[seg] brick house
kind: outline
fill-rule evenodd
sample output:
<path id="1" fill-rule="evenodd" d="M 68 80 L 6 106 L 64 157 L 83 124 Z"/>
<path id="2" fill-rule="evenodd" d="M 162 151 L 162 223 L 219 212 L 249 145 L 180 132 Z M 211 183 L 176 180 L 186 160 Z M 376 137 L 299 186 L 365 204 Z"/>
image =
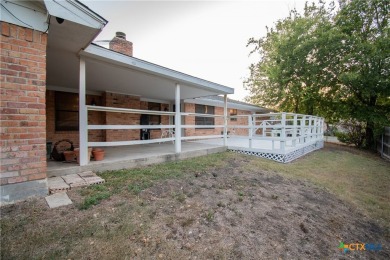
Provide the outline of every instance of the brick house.
<path id="1" fill-rule="evenodd" d="M 228 119 L 223 115 L 247 115 L 268 111 L 252 105 L 227 99 L 227 94 L 232 94 L 234 89 L 201 79 L 132 57 L 134 44 L 126 40 L 126 34 L 118 32 L 110 43 L 110 50 L 91 43 L 106 25 L 106 20 L 78 1 L 63 1 L 43 0 L 41 1 L 2 1 L 1 16 L 1 168 L 0 176 L 1 188 L 0 203 L 8 203 L 34 196 L 44 196 L 48 194 L 47 181 L 47 142 L 55 142 L 64 138 L 72 140 L 75 146 L 80 148 L 80 165 L 87 165 L 87 149 L 89 145 L 105 143 L 109 145 L 118 143 L 129 144 L 138 142 L 142 139 L 158 139 L 162 138 L 163 125 L 176 129 L 175 148 L 177 153 L 181 152 L 181 136 L 226 135 L 228 130 L 223 124 L 246 124 L 245 119 Z M 190 115 L 194 113 L 222 115 L 218 118 Z M 146 138 L 138 125 L 149 125 Z M 196 127 L 185 129 L 180 127 L 182 122 Z M 246 134 L 241 130 L 237 130 L 236 134 Z M 180 112 L 189 112 L 184 117 Z"/>

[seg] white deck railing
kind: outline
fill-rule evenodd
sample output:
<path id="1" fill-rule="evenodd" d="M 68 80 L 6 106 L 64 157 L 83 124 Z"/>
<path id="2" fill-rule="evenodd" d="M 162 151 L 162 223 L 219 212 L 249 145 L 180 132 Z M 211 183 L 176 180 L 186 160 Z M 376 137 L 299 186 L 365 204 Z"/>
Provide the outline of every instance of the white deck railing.
<path id="1" fill-rule="evenodd" d="M 242 115 L 230 116 L 230 118 L 247 118 L 247 125 L 227 125 L 228 131 L 232 133 L 229 137 L 241 138 L 249 140 L 249 148 L 252 148 L 252 140 L 266 140 L 272 142 L 272 150 L 275 150 L 275 143 L 279 143 L 280 150 L 285 150 L 285 148 L 289 146 L 294 147 L 318 140 L 322 140 L 323 136 L 324 118 L 308 115 L 289 113 L 271 113 L 267 114 Z M 235 135 L 235 129 L 248 129 L 248 134 L 243 136 L 243 135 Z M 233 131 L 229 131 L 230 128 Z"/>
<path id="2" fill-rule="evenodd" d="M 217 128 L 222 129 L 221 134 L 202 135 L 180 136 L 180 140 L 194 140 L 224 138 L 227 133 L 226 138 L 237 138 L 249 140 L 249 148 L 253 148 L 252 144 L 254 140 L 264 140 L 271 141 L 272 145 L 271 149 L 275 150 L 277 146 L 279 151 L 285 151 L 286 148 L 300 146 L 311 143 L 314 141 L 322 140 L 323 134 L 324 119 L 319 117 L 314 116 L 290 113 L 277 113 L 228 116 L 225 121 L 224 115 L 216 115 L 181 112 L 180 116 L 222 118 L 224 123 L 231 118 L 246 118 L 246 124 L 234 125 L 227 125 L 223 124 L 215 125 L 187 125 L 183 124 L 179 126 L 179 130 L 194 128 L 198 129 Z M 132 145 L 157 143 L 173 141 L 177 140 L 174 135 L 176 127 L 174 124 L 164 125 L 92 125 L 88 124 L 88 130 L 115 130 L 162 129 L 161 138 L 145 140 L 138 140 L 99 142 L 88 142 L 88 146 L 95 147 Z M 87 106 L 87 111 L 95 111 L 115 113 L 146 114 L 172 117 L 176 116 L 176 112 L 157 111 L 96 106 Z M 241 133 L 236 133 L 236 129 L 246 129 L 247 131 L 241 131 Z M 173 122 L 173 120 L 168 121 Z"/>

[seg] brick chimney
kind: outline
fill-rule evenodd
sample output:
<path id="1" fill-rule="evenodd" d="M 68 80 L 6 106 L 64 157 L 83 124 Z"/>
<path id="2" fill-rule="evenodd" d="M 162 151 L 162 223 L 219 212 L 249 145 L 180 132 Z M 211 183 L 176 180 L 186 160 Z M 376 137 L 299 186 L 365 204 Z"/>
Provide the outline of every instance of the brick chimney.
<path id="1" fill-rule="evenodd" d="M 130 56 L 133 56 L 133 46 L 132 42 L 127 41 L 126 38 L 126 34 L 122 32 L 116 32 L 116 34 L 114 38 L 110 41 L 109 45 L 109 49 L 113 50 L 120 53 Z"/>

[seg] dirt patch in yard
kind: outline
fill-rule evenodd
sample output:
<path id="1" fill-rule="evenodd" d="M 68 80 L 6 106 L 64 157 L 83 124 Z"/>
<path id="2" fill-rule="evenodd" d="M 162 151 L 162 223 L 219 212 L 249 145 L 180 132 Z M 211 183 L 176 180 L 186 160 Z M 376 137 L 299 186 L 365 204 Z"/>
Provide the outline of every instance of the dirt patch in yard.
<path id="1" fill-rule="evenodd" d="M 245 164 L 257 158 L 229 155 L 223 167 L 211 167 L 206 170 L 189 172 L 181 178 L 162 180 L 135 195 L 131 193 L 119 193 L 86 210 L 78 210 L 77 205 L 83 198 L 80 194 L 80 190 L 73 190 L 68 193 L 75 205 L 49 210 L 43 200 L 35 200 L 2 208 L 2 227 L 2 259 L 23 258 L 27 256 L 34 258 L 100 259 L 311 259 L 390 259 L 390 241 L 389 230 L 361 213 L 358 209 L 325 190 L 308 182 L 284 177 L 278 174 L 260 170 L 245 170 Z M 338 247 L 341 241 L 346 244 L 359 243 L 381 245 L 381 251 L 349 251 L 343 254 Z"/>

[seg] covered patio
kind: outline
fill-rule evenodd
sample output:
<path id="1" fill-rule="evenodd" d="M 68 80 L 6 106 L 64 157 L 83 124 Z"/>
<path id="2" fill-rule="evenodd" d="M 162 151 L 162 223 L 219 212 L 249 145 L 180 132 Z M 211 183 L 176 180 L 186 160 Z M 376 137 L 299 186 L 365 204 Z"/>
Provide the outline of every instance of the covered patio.
<path id="1" fill-rule="evenodd" d="M 120 52 L 90 43 L 86 48 L 78 49 L 86 43 L 82 38 L 75 48 L 70 49 L 66 42 L 49 37 L 47 90 L 54 92 L 58 91 L 78 94 L 75 114 L 78 118 L 75 126 L 79 149 L 79 165 L 49 161 L 47 172 L 49 177 L 91 170 L 95 171 L 112 170 L 186 158 L 228 150 L 254 155 L 286 163 L 306 153 L 322 147 L 323 129 L 323 119 L 315 116 L 281 113 L 243 115 L 246 121 L 244 125 L 230 125 L 227 121 L 241 116 L 228 116 L 227 95 L 233 94 L 235 89 L 198 78 L 130 56 Z M 223 114 L 214 114 L 187 112 L 183 110 L 185 100 L 219 95 L 223 97 Z M 105 148 L 106 154 L 104 161 L 89 161 L 88 148 Z M 216 129 L 213 135 L 185 135 L 185 129 L 211 129 Z M 159 130 L 161 134 L 145 139 L 137 133 L 144 130 Z M 200 125 L 195 122 L 198 117 L 213 117 L 218 123 Z M 159 103 L 159 110 L 154 110 L 144 106 L 145 102 Z M 95 122 L 90 118 L 93 113 L 103 114 L 103 120 Z M 143 117 L 156 117 L 160 118 L 157 123 L 143 122 Z M 95 131 L 104 132 L 104 137 L 92 139 L 90 134 Z M 71 32 L 83 33 L 84 27 L 78 27 Z M 97 104 L 88 95 L 102 98 Z M 128 43 L 124 35 L 117 35 L 121 41 Z M 68 102 L 56 98 L 56 102 Z M 184 118 L 192 118 L 186 124 Z M 241 134 L 234 134 L 238 128 Z M 61 66 L 56 65 L 60 60 Z"/>
<path id="2" fill-rule="evenodd" d="M 191 149 L 182 141 L 198 138 L 196 137 L 183 137 L 182 117 L 191 115 L 182 113 L 184 100 L 215 95 L 224 95 L 225 112 L 222 116 L 226 122 L 227 108 L 227 95 L 234 93 L 234 89 L 198 78 L 96 45 L 92 44 L 73 55 L 65 55 L 56 49 L 48 52 L 48 63 L 53 64 L 61 60 L 61 66 L 49 66 L 48 71 L 48 90 L 52 92 L 78 93 L 77 115 L 78 121 L 76 126 L 78 139 L 77 145 L 80 149 L 79 161 L 81 167 L 88 166 L 92 168 L 101 163 L 88 161 L 88 147 L 102 147 L 108 152 L 103 164 L 117 161 L 116 157 L 126 160 L 131 159 L 141 160 L 151 154 L 158 156 L 164 156 L 183 157 L 188 151 L 200 150 L 192 145 Z M 161 134 L 157 137 L 144 139 L 126 133 L 138 133 L 142 130 L 156 130 L 175 134 L 165 135 Z M 142 107 L 143 102 L 152 102 L 161 104 L 159 111 L 152 110 Z M 165 119 L 155 123 L 142 123 L 144 116 L 156 116 Z M 107 97 L 97 104 L 88 99 L 86 95 L 102 95 Z M 97 123 L 90 120 L 91 113 L 101 113 L 105 119 Z M 98 140 L 92 140 L 90 136 L 93 131 L 105 132 L 105 137 Z M 50 176 L 54 165 L 58 168 L 64 168 L 59 164 L 48 160 L 48 175 Z M 117 96 L 130 97 L 129 105 L 116 99 Z M 226 123 L 214 127 L 224 128 L 226 133 Z M 52 44 L 62 46 L 62 43 L 53 40 Z M 202 149 L 207 152 L 209 147 L 202 144 Z M 121 118 L 120 121 L 110 120 L 113 118 Z M 66 102 L 66 100 L 56 100 L 56 102 Z M 136 105 L 130 105 L 135 100 Z M 196 125 L 186 127 L 196 128 Z M 120 155 L 126 154 L 125 159 Z M 214 137 L 223 137 L 223 134 Z M 65 70 L 69 74 L 63 74 Z M 70 171 L 70 167 L 65 167 Z M 202 115 L 206 117 L 211 115 Z"/>

